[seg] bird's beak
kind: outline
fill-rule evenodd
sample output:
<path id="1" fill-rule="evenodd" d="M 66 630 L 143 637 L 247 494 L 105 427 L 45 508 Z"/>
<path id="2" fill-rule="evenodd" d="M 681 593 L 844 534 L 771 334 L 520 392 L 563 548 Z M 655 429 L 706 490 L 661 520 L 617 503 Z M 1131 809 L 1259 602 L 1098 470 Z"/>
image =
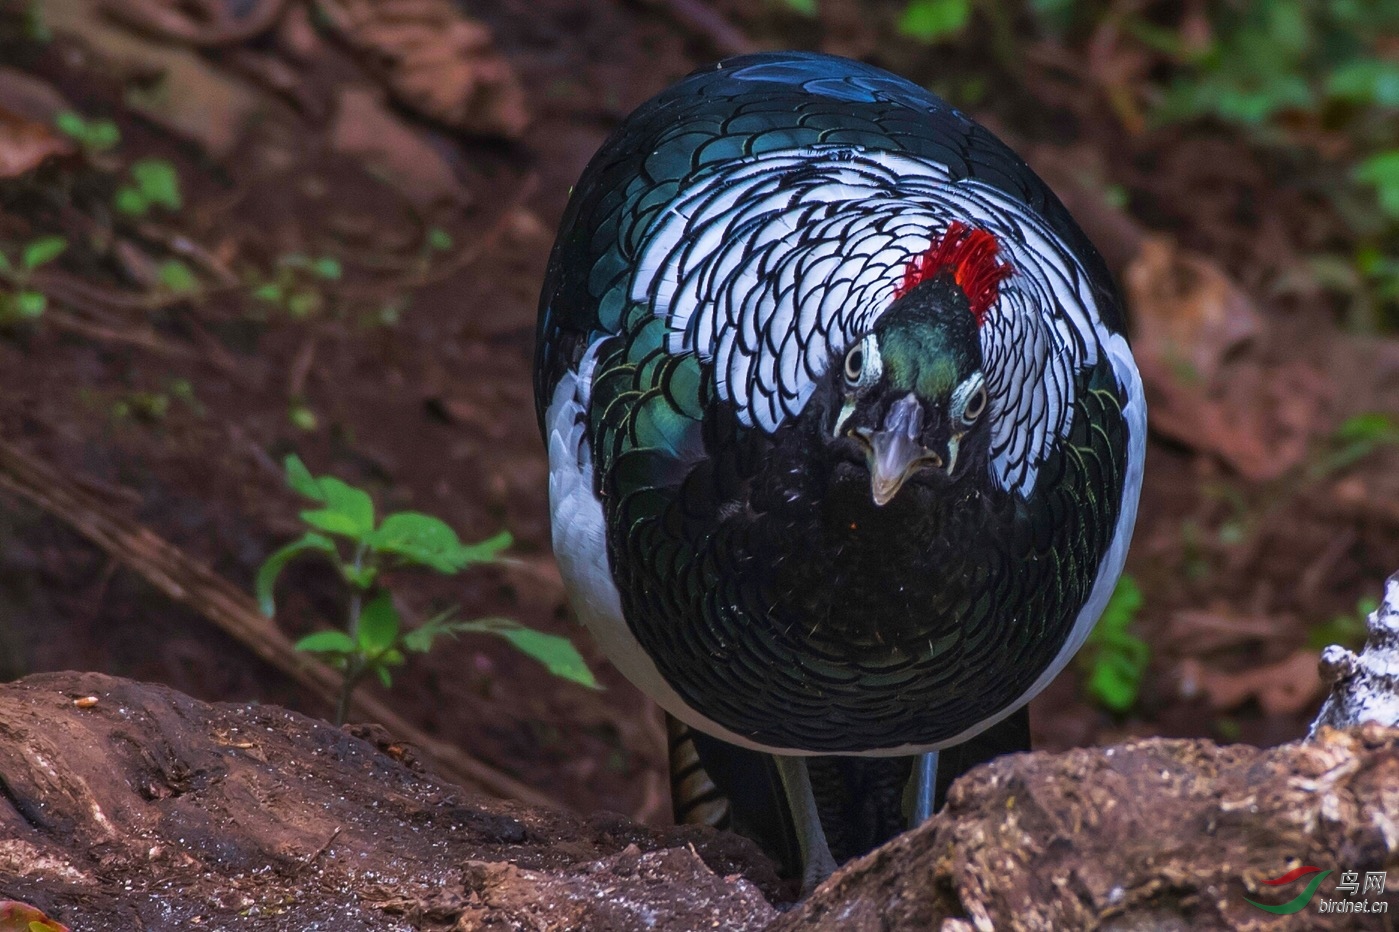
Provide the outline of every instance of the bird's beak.
<path id="1" fill-rule="evenodd" d="M 893 499 L 910 475 L 923 465 L 943 467 L 943 457 L 924 447 L 920 441 L 923 413 L 916 396 L 911 393 L 892 405 L 880 430 L 861 429 L 855 432 L 866 446 L 873 501 L 878 506 L 883 506 Z"/>

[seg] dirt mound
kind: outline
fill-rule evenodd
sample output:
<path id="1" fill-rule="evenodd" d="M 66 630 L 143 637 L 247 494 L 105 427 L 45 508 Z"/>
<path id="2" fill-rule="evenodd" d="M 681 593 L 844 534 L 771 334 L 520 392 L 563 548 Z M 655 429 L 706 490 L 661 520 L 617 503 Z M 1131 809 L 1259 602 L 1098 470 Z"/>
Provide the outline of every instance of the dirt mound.
<path id="1" fill-rule="evenodd" d="M 88 673 L 36 675 L 0 689 L 0 896 L 26 901 L 75 929 L 218 929 L 337 930 L 524 928 L 757 928 L 776 915 L 756 884 L 775 890 L 775 878 L 766 861 L 743 839 L 699 829 L 650 830 L 615 815 L 582 820 L 561 813 L 477 798 L 415 767 L 401 746 L 369 740 L 276 706 L 201 703 L 167 688 Z"/>
<path id="2" fill-rule="evenodd" d="M 338 728 L 271 705 L 201 703 L 165 687 L 88 673 L 39 674 L 0 689 L 0 897 L 25 901 L 76 929 L 674 929 L 900 929 L 1239 928 L 1243 927 L 1380 928 L 1385 915 L 1321 912 L 1324 899 L 1388 905 L 1383 890 L 1344 893 L 1343 871 L 1374 884 L 1399 854 L 1399 730 L 1322 731 L 1319 741 L 1270 749 L 1154 739 L 1108 748 L 1010 756 L 976 770 L 954 786 L 947 809 L 924 827 L 845 867 L 795 910 L 780 915 L 782 889 L 766 860 L 743 839 L 698 828 L 649 829 L 615 814 L 579 819 L 559 812 L 474 797 L 425 770 L 375 725 Z M 1267 884 L 1302 865 L 1330 872 L 1292 919 L 1272 916 L 1247 902 L 1282 903 L 1303 893 L 1309 879 Z"/>
<path id="3" fill-rule="evenodd" d="M 1317 742 L 1262 750 L 1247 745 L 1217 746 L 1213 742 L 1151 739 L 1108 748 L 1009 756 L 974 771 L 954 785 L 946 810 L 931 822 L 848 866 L 774 929 L 817 929 L 865 930 L 1118 929 L 1387 928 L 1388 915 L 1324 912 L 1323 900 L 1378 904 L 1381 894 L 1348 895 L 1338 887 L 1344 872 L 1354 872 L 1359 882 L 1394 865 L 1399 853 L 1399 731 L 1367 726 L 1354 732 L 1324 729 Z M 1300 865 L 1334 871 L 1290 918 L 1279 918 L 1248 903 L 1282 904 L 1303 893 L 1308 880 L 1268 885 Z"/>

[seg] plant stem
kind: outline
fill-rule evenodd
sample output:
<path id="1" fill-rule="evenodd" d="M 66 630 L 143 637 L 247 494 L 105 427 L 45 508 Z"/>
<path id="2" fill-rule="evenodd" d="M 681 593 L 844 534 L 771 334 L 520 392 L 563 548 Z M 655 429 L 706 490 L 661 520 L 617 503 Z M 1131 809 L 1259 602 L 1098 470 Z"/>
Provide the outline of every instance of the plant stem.
<path id="1" fill-rule="evenodd" d="M 344 724 L 348 714 L 350 700 L 354 690 L 364 675 L 366 671 L 363 654 L 357 652 L 348 658 L 341 689 L 337 701 L 335 720 L 337 726 Z M 347 614 L 347 632 L 350 638 L 358 644 L 358 632 L 362 610 L 364 589 L 355 584 L 352 591 Z M 353 560 L 353 564 L 356 576 L 361 572 L 368 549 L 367 544 L 361 543 L 356 548 Z"/>
<path id="2" fill-rule="evenodd" d="M 337 727 L 343 725 L 347 719 L 351 697 L 355 689 L 364 675 L 364 667 L 361 659 L 357 657 L 351 659 L 348 663 L 337 700 L 334 723 Z"/>
<path id="3" fill-rule="evenodd" d="M 363 601 L 364 589 L 356 584 L 352 593 L 348 609 L 347 630 L 349 637 L 358 643 L 358 631 Z M 367 545 L 361 542 L 356 549 L 353 561 L 353 567 L 357 578 L 362 571 L 364 560 L 367 553 Z"/>

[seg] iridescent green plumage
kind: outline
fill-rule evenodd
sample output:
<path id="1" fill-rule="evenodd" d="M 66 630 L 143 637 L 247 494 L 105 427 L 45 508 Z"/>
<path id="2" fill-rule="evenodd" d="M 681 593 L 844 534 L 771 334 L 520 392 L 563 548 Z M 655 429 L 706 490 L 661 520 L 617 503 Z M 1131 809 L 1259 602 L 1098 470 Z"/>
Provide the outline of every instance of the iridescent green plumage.
<path id="1" fill-rule="evenodd" d="M 768 55 L 732 62 L 693 76 L 631 116 L 590 164 L 567 209 L 542 296 L 536 390 L 554 482 L 555 548 L 579 610 L 623 670 L 680 719 L 725 741 L 783 753 L 904 755 L 987 737 L 986 754 L 1024 743 L 1023 706 L 1081 643 L 1121 568 L 1139 484 L 1145 412 L 1110 281 L 1100 259 L 1054 197 L 1011 151 L 965 117 L 919 88 L 870 67 L 817 55 Z M 907 762 L 824 761 L 809 768 L 822 816 L 850 823 L 830 835 L 843 854 L 861 850 L 901 820 L 890 789 L 909 768 Z M 727 753 L 700 740 L 716 767 Z M 878 817 L 859 814 L 876 797 Z M 762 765 L 728 768 L 752 776 Z"/>

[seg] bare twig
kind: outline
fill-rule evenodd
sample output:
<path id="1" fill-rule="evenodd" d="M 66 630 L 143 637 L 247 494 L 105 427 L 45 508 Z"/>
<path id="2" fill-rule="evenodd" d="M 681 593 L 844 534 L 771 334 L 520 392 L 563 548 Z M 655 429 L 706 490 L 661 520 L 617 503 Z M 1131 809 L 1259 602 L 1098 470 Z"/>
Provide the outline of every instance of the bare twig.
<path id="1" fill-rule="evenodd" d="M 198 354 L 187 347 L 163 339 L 149 329 L 129 329 L 121 330 L 85 321 L 80 318 L 52 308 L 45 312 L 45 318 L 51 325 L 101 342 L 123 344 L 134 346 L 152 353 L 170 358 L 195 358 Z"/>
<path id="2" fill-rule="evenodd" d="M 288 386 L 288 397 L 297 398 L 303 397 L 306 383 L 313 365 L 319 342 L 318 335 L 313 331 L 303 342 L 294 357 L 289 371 Z"/>
<path id="3" fill-rule="evenodd" d="M 644 6 L 663 11 L 682 27 L 708 44 L 713 51 L 723 56 L 747 54 L 759 51 L 759 46 L 717 12 L 697 0 L 640 0 Z"/>
<path id="4" fill-rule="evenodd" d="M 37 506 L 60 519 L 176 602 L 190 607 L 249 648 L 254 654 L 330 704 L 341 689 L 341 675 L 294 648 L 290 640 L 259 610 L 253 599 L 203 564 L 196 561 L 140 523 L 115 510 L 52 467 L 0 439 L 0 488 Z M 377 723 L 436 762 L 438 771 L 448 778 L 498 797 L 517 799 L 528 804 L 563 809 L 564 804 L 482 762 L 449 743 L 424 733 L 374 696 L 359 695 L 352 704 L 356 714 Z"/>
<path id="5" fill-rule="evenodd" d="M 182 13 L 172 4 L 166 5 L 154 0 L 103 0 L 101 7 L 103 12 L 127 26 L 157 38 L 204 48 L 238 44 L 255 37 L 273 27 L 280 20 L 290 0 L 256 0 L 247 15 L 236 18 L 229 16 L 225 3 L 205 4 L 211 15 L 209 23 L 201 23 Z"/>
<path id="6" fill-rule="evenodd" d="M 342 830 L 338 825 L 332 832 L 326 842 L 313 852 L 309 854 L 304 858 L 302 863 L 307 866 L 314 864 L 330 847 L 338 837 Z"/>

